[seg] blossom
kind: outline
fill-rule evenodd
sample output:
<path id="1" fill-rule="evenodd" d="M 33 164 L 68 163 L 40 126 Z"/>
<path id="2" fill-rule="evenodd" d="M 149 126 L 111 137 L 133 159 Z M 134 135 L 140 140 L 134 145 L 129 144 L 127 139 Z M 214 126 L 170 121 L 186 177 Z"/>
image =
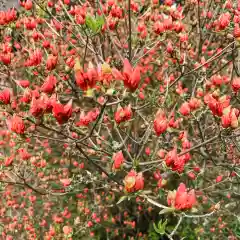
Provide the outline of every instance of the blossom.
<path id="1" fill-rule="evenodd" d="M 25 128 L 24 121 L 21 119 L 23 118 L 21 118 L 16 115 L 14 115 L 11 120 L 10 125 L 12 131 L 18 134 L 24 134 Z"/>
<path id="2" fill-rule="evenodd" d="M 71 183 L 71 179 L 60 179 L 60 181 L 63 185 L 65 187 L 69 186 Z"/>
<path id="3" fill-rule="evenodd" d="M 44 97 L 42 97 L 38 99 L 37 99 L 34 97 L 33 96 L 31 105 L 30 110 L 31 114 L 35 117 L 38 117 L 43 114 L 44 111 L 46 107 L 46 104 L 43 98 Z"/>
<path id="4" fill-rule="evenodd" d="M 72 229 L 70 226 L 64 226 L 63 229 L 62 229 L 64 234 L 67 235 L 71 233 L 72 233 L 73 230 Z"/>
<path id="5" fill-rule="evenodd" d="M 154 129 L 156 133 L 157 136 L 161 136 L 159 135 L 166 131 L 167 127 L 168 127 L 168 123 L 164 112 L 161 111 L 163 110 L 159 110 L 156 115 L 154 122 Z"/>
<path id="6" fill-rule="evenodd" d="M 232 87 L 235 92 L 237 92 L 240 88 L 240 77 L 235 77 L 232 82 Z"/>
<path id="7" fill-rule="evenodd" d="M 141 79 L 140 72 L 140 67 L 138 66 L 137 65 L 134 69 L 131 65 L 128 59 L 124 59 L 123 65 L 123 73 L 122 73 L 116 69 L 113 69 L 112 72 L 113 75 L 116 79 L 123 80 L 125 86 L 131 90 L 134 91 L 137 89 Z"/>
<path id="8" fill-rule="evenodd" d="M 46 66 L 47 70 L 51 71 L 52 70 L 56 67 L 58 59 L 58 57 L 57 56 L 49 55 L 48 60 L 47 58 Z"/>
<path id="9" fill-rule="evenodd" d="M 181 106 L 179 110 L 180 113 L 185 116 L 189 115 L 191 111 L 190 107 L 188 102 L 184 102 Z"/>
<path id="10" fill-rule="evenodd" d="M 204 96 L 204 101 L 208 106 L 210 110 L 211 110 L 213 114 L 218 116 L 221 117 L 223 113 L 224 108 L 227 108 L 229 106 L 230 102 L 230 97 L 228 96 L 222 96 L 221 98 L 217 99 L 211 94 L 208 94 Z"/>
<path id="11" fill-rule="evenodd" d="M 124 161 L 125 160 L 123 155 L 122 152 L 123 151 L 120 151 L 116 153 L 113 155 L 113 161 L 114 161 L 113 165 L 114 169 L 119 169 Z"/>
<path id="12" fill-rule="evenodd" d="M 32 9 L 32 7 L 33 5 L 31 0 L 25 0 L 27 1 L 23 4 L 25 9 L 28 10 Z"/>
<path id="13" fill-rule="evenodd" d="M 57 82 L 57 80 L 55 76 L 53 75 L 51 75 L 47 77 L 44 82 L 42 86 L 41 85 L 41 90 L 46 93 L 50 93 L 49 94 L 53 92 L 54 89 Z"/>
<path id="14" fill-rule="evenodd" d="M 3 63 L 3 64 L 8 65 L 11 63 L 11 53 L 6 53 L 8 54 L 4 54 L 0 55 L 0 61 L 4 62 Z"/>
<path id="15" fill-rule="evenodd" d="M 4 89 L 4 90 L 0 92 L 0 102 L 2 102 L 4 104 L 9 104 L 10 102 L 10 91 L 8 89 Z"/>
<path id="16" fill-rule="evenodd" d="M 53 116 L 55 117 L 59 124 L 63 124 L 64 123 L 71 117 L 72 111 L 72 100 L 70 100 L 65 106 L 59 103 L 54 102 L 52 105 L 53 106 L 52 113 L 53 111 Z"/>
<path id="17" fill-rule="evenodd" d="M 190 209 L 195 205 L 197 201 L 196 200 L 195 191 L 193 190 L 191 190 L 188 192 L 184 183 L 180 183 L 179 187 L 178 187 L 177 191 L 170 191 L 168 194 L 167 201 L 169 206 L 171 206 L 178 210 L 183 210 Z"/>
<path id="18" fill-rule="evenodd" d="M 85 91 L 86 90 L 89 88 L 91 88 L 95 87 L 96 84 L 99 79 L 98 71 L 95 69 L 91 63 L 89 63 L 89 67 L 87 71 L 85 72 L 82 70 L 78 59 L 77 59 L 74 67 L 76 84 L 83 90 Z"/>
<path id="19" fill-rule="evenodd" d="M 124 179 L 125 190 L 128 192 L 132 192 L 136 191 L 141 190 L 144 188 L 144 179 L 142 175 L 142 173 L 137 173 L 133 170 L 131 170 Z"/>
<path id="20" fill-rule="evenodd" d="M 19 85 L 24 88 L 26 88 L 30 86 L 30 84 L 29 80 L 19 80 L 17 81 L 18 85 Z"/>
<path id="21" fill-rule="evenodd" d="M 100 112 L 98 108 L 95 109 L 91 111 L 90 111 L 86 114 L 83 112 L 82 111 L 80 115 L 80 119 L 76 124 L 76 126 L 88 126 L 91 122 L 95 121 L 98 117 Z"/>
<path id="22" fill-rule="evenodd" d="M 239 111 L 237 109 L 233 108 L 232 109 L 230 105 L 228 108 L 225 108 L 223 114 L 221 118 L 221 123 L 223 128 L 227 128 L 231 126 L 233 128 L 237 128 L 238 126 L 238 119 Z"/>
<path id="23" fill-rule="evenodd" d="M 7 167 L 11 165 L 12 165 L 14 157 L 15 156 L 11 156 L 7 158 L 6 157 L 4 164 L 5 167 Z"/>
<path id="24" fill-rule="evenodd" d="M 119 108 L 115 114 L 114 116 L 115 120 L 118 124 L 122 122 L 130 120 L 132 116 L 132 112 L 130 104 L 129 106 L 128 106 L 124 108 Z"/>
<path id="25" fill-rule="evenodd" d="M 217 176 L 216 181 L 216 183 L 218 183 L 222 181 L 223 177 L 224 176 L 221 175 Z"/>
<path id="26" fill-rule="evenodd" d="M 176 147 L 167 153 L 166 158 L 165 156 L 165 161 L 167 166 L 172 168 L 173 171 L 177 171 L 178 173 L 182 173 L 184 169 L 185 164 L 190 160 L 190 154 L 185 154 L 181 156 L 178 156 Z"/>

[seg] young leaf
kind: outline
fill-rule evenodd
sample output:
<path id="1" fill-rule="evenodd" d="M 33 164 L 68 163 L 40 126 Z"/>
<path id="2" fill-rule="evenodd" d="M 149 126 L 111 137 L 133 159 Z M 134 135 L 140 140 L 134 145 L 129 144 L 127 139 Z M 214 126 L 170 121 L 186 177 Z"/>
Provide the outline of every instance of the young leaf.
<path id="1" fill-rule="evenodd" d="M 127 200 L 127 196 L 122 196 L 117 203 L 117 205 L 124 201 L 126 198 Z"/>
<path id="2" fill-rule="evenodd" d="M 159 213 L 159 214 L 163 214 L 168 213 L 175 211 L 175 209 L 173 208 L 166 208 L 162 209 Z"/>

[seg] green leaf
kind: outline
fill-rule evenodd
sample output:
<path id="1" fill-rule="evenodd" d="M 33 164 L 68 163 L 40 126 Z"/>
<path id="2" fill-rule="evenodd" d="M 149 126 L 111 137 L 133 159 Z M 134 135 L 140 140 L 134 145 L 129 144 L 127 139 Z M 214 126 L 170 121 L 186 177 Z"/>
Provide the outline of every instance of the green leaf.
<path id="1" fill-rule="evenodd" d="M 165 227 L 163 227 L 161 223 L 162 221 L 161 219 L 159 223 L 158 224 L 158 228 L 154 222 L 153 225 L 154 229 L 158 234 L 163 235 L 165 234 Z"/>
<path id="2" fill-rule="evenodd" d="M 99 32 L 102 28 L 102 27 L 104 24 L 104 20 L 103 16 L 97 16 L 96 20 L 95 24 L 96 22 L 96 29 L 97 31 L 95 32 Z"/>
<path id="3" fill-rule="evenodd" d="M 86 26 L 90 29 L 95 33 L 96 31 L 96 25 L 95 21 L 92 17 L 88 15 L 87 17 L 86 15 Z"/>
<path id="4" fill-rule="evenodd" d="M 117 203 L 117 206 L 119 204 L 128 198 L 127 196 L 122 196 Z"/>
<path id="5" fill-rule="evenodd" d="M 176 210 L 173 208 L 165 208 L 163 209 L 159 212 L 159 214 L 163 214 L 173 212 Z"/>
<path id="6" fill-rule="evenodd" d="M 153 223 L 154 230 L 158 233 L 159 230 L 155 223 Z"/>
<path id="7" fill-rule="evenodd" d="M 96 34 L 97 33 L 99 32 L 104 24 L 104 20 L 103 16 L 97 16 L 96 19 L 88 15 L 87 17 L 86 15 L 86 26 L 90 29 L 91 29 L 92 32 Z"/>

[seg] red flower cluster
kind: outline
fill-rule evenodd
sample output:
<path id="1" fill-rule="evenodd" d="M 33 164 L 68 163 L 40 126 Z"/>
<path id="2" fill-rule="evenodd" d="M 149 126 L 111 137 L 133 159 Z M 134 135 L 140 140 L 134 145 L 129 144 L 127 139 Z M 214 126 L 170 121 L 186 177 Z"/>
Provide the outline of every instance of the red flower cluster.
<path id="1" fill-rule="evenodd" d="M 221 14 L 217 22 L 216 21 L 217 29 L 218 30 L 222 30 L 226 28 L 230 23 L 231 18 L 231 14 L 228 12 Z"/>
<path id="2" fill-rule="evenodd" d="M 80 117 L 80 121 L 76 123 L 76 126 L 87 126 L 92 122 L 94 122 L 97 118 L 100 112 L 98 108 L 95 109 L 91 111 L 90 111 L 86 114 L 83 112 L 81 112 Z"/>
<path id="3" fill-rule="evenodd" d="M 46 103 L 43 98 L 36 99 L 34 96 L 32 99 L 32 101 L 30 109 L 31 114 L 35 117 L 37 117 L 41 116 L 44 112 L 46 107 Z"/>
<path id="4" fill-rule="evenodd" d="M 78 86 L 83 90 L 88 90 L 86 89 L 95 87 L 96 84 L 99 78 L 98 73 L 96 69 L 92 67 L 91 67 L 89 68 L 88 68 L 87 72 L 85 72 L 82 70 L 76 70 L 75 73 L 75 79 Z"/>
<path id="5" fill-rule="evenodd" d="M 13 21 L 17 19 L 17 13 L 15 9 L 13 8 L 11 9 L 10 9 L 7 11 L 0 11 L 0 25 L 4 25 L 8 24 Z"/>
<path id="6" fill-rule="evenodd" d="M 37 66 L 41 63 L 42 59 L 42 51 L 40 49 L 36 49 L 29 57 L 24 64 L 26 67 L 33 66 Z"/>
<path id="7" fill-rule="evenodd" d="M 14 115 L 11 120 L 10 123 L 10 129 L 14 132 L 18 134 L 24 134 L 25 128 L 24 121 L 21 119 L 23 118 L 21 118 L 16 115 Z"/>
<path id="8" fill-rule="evenodd" d="M 144 187 L 144 179 L 142 175 L 142 173 L 137 173 L 133 170 L 131 170 L 124 179 L 125 190 L 128 192 L 134 192 L 140 190 L 142 190 Z"/>
<path id="9" fill-rule="evenodd" d="M 53 108 L 52 110 L 53 114 L 54 118 L 55 117 L 59 124 L 62 124 L 68 121 L 69 117 L 70 118 L 72 114 L 72 100 L 71 100 L 65 105 L 63 105 L 59 103 L 54 102 L 56 103 L 52 104 Z"/>
<path id="10" fill-rule="evenodd" d="M 176 172 L 182 173 L 184 169 L 185 164 L 190 160 L 190 154 L 188 153 L 181 156 L 178 156 L 176 147 L 174 149 L 168 152 L 165 158 L 165 161 L 167 166 L 172 168 L 173 171 L 178 171 Z"/>
<path id="11" fill-rule="evenodd" d="M 56 96 L 51 96 L 51 98 L 48 98 L 47 95 L 43 94 L 40 98 L 37 99 L 33 96 L 31 105 L 30 110 L 31 114 L 35 117 L 39 117 L 40 116 L 45 112 L 51 112 L 53 107 L 56 102 Z"/>
<path id="12" fill-rule="evenodd" d="M 120 108 L 116 111 L 114 116 L 115 120 L 118 124 L 122 122 L 130 120 L 132 116 L 132 112 L 130 104 L 129 106 L 128 106 L 124 108 L 120 107 L 122 108 Z"/>
<path id="13" fill-rule="evenodd" d="M 225 128 L 231 127 L 233 128 L 237 128 L 238 126 L 238 122 L 239 110 L 235 108 L 232 108 L 230 105 L 228 108 L 224 109 L 223 114 L 221 118 L 221 123 L 224 129 Z"/>
<path id="14" fill-rule="evenodd" d="M 188 192 L 184 183 L 181 183 L 178 188 L 177 191 L 170 191 L 168 194 L 167 199 L 168 205 L 173 207 L 178 210 L 183 210 L 190 209 L 197 203 L 194 189 Z"/>
<path id="15" fill-rule="evenodd" d="M 230 96 L 222 96 L 221 98 L 213 96 L 213 94 L 208 94 L 204 96 L 204 101 L 208 106 L 210 110 L 211 110 L 214 115 L 221 117 L 223 113 L 223 109 L 228 107 L 230 103 Z"/>
<path id="16" fill-rule="evenodd" d="M 116 69 L 113 69 L 112 71 L 113 75 L 116 79 L 123 80 L 125 86 L 131 90 L 133 91 L 137 89 L 140 82 L 141 77 L 140 74 L 140 67 L 138 66 L 137 65 L 134 69 L 131 65 L 128 59 L 124 59 L 124 62 L 123 73 L 122 73 Z"/>

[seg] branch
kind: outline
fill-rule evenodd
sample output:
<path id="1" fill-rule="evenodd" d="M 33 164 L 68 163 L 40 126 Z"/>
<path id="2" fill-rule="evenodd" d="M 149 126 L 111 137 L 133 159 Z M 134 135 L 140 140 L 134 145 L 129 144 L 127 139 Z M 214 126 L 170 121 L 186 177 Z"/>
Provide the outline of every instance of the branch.
<path id="1" fill-rule="evenodd" d="M 123 186 L 123 184 L 121 183 L 112 176 L 102 167 L 95 162 L 95 161 L 88 157 L 88 156 L 81 147 L 77 144 L 76 143 L 76 147 L 86 159 L 90 162 L 99 170 L 101 171 L 99 172 L 102 172 L 110 179 L 115 182 L 119 185 Z"/>

